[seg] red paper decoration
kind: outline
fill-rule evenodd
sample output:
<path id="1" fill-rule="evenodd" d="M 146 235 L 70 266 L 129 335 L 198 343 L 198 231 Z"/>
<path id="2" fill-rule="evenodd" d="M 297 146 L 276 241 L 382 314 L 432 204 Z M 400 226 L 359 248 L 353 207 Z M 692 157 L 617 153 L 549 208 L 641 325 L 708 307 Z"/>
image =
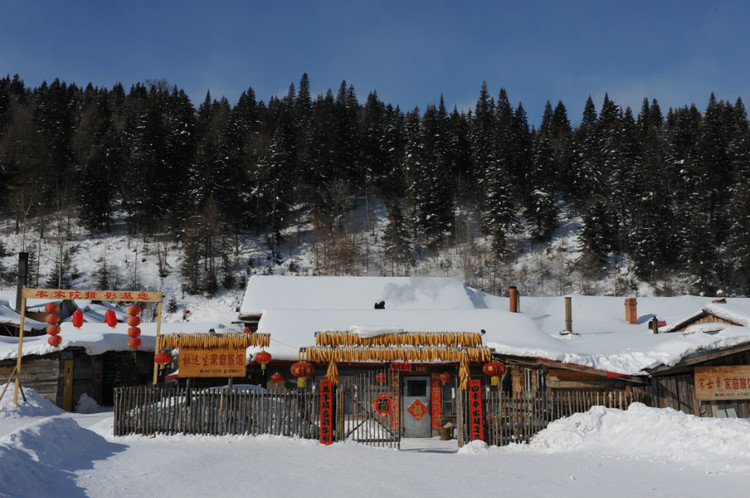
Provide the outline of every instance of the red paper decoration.
<path id="1" fill-rule="evenodd" d="M 136 337 L 131 337 L 128 341 L 128 346 L 134 349 L 136 349 L 141 346 L 142 342 L 140 338 Z"/>
<path id="2" fill-rule="evenodd" d="M 278 372 L 276 372 L 271 376 L 270 380 L 274 383 L 276 387 L 285 380 L 283 376 L 283 375 Z"/>
<path id="3" fill-rule="evenodd" d="M 141 322 L 141 319 L 137 316 L 129 316 L 127 320 L 127 324 L 132 327 L 138 326 Z"/>
<path id="4" fill-rule="evenodd" d="M 115 328 L 118 322 L 117 323 L 117 318 L 115 312 L 112 310 L 107 310 L 105 313 L 105 320 L 106 322 L 110 327 Z"/>
<path id="5" fill-rule="evenodd" d="M 384 384 L 387 380 L 387 376 L 385 373 L 381 372 L 380 372 L 375 375 L 375 380 L 380 384 Z"/>
<path id="6" fill-rule="evenodd" d="M 449 373 L 445 372 L 439 375 L 439 379 L 443 385 L 448 383 L 452 380 L 452 376 Z"/>
<path id="7" fill-rule="evenodd" d="M 49 325 L 46 330 L 47 334 L 54 336 L 59 334 L 61 329 L 59 325 Z"/>
<path id="8" fill-rule="evenodd" d="M 72 321 L 75 328 L 80 328 L 82 325 L 84 321 L 84 317 L 82 312 L 83 311 L 77 310 L 73 313 L 72 317 Z"/>
<path id="9" fill-rule="evenodd" d="M 58 346 L 62 342 L 62 338 L 58 335 L 53 335 L 48 338 L 48 344 L 54 347 Z"/>
<path id="10" fill-rule="evenodd" d="M 260 364 L 263 371 L 265 371 L 266 365 L 271 362 L 272 357 L 270 353 L 269 353 L 262 350 L 256 354 L 254 358 L 256 362 Z"/>
<path id="11" fill-rule="evenodd" d="M 45 312 L 48 313 L 56 313 L 58 312 L 60 308 L 58 304 L 54 302 L 50 302 L 45 305 Z"/>
<path id="12" fill-rule="evenodd" d="M 50 325 L 55 325 L 59 323 L 60 321 L 60 316 L 55 313 L 48 313 L 45 318 L 45 322 Z"/>
<path id="13" fill-rule="evenodd" d="M 128 330 L 128 334 L 132 339 L 141 335 L 141 331 L 139 327 L 130 327 Z"/>
<path id="14" fill-rule="evenodd" d="M 333 420 L 333 387 L 330 379 L 325 378 L 320 381 L 320 443 L 326 445 L 332 444 L 333 440 L 333 434 L 332 430 Z"/>
<path id="15" fill-rule="evenodd" d="M 291 372 L 297 379 L 297 386 L 300 388 L 306 388 L 306 378 L 312 376 L 314 372 L 314 368 L 312 364 L 308 362 L 295 362 L 291 367 Z"/>

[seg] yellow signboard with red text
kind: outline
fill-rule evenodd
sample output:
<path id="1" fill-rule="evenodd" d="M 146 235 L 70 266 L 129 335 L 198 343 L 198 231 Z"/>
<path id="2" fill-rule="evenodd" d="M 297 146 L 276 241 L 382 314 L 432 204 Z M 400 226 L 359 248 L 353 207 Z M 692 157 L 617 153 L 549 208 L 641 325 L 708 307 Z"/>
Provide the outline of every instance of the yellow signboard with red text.
<path id="1" fill-rule="evenodd" d="M 246 376 L 245 348 L 193 348 L 180 346 L 178 367 L 180 377 L 242 377 Z"/>
<path id="2" fill-rule="evenodd" d="M 714 400 L 731 400 L 750 399 L 750 366 L 714 366 L 712 367 L 696 367 L 694 377 L 696 398 L 703 401 Z"/>

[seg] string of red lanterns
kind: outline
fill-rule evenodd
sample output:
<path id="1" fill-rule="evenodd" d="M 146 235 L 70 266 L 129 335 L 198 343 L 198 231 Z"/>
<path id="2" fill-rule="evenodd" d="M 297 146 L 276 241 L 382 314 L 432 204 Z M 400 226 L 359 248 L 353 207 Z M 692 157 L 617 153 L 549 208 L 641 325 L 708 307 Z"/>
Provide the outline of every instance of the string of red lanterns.
<path id="1" fill-rule="evenodd" d="M 59 335 L 61 330 L 59 325 L 60 319 L 59 315 L 57 313 L 60 308 L 58 304 L 53 302 L 45 304 L 45 312 L 47 313 L 45 321 L 48 325 L 46 331 L 49 336 L 48 339 L 48 344 L 54 347 L 59 346 L 63 339 Z"/>
<path id="2" fill-rule="evenodd" d="M 130 338 L 128 341 L 128 346 L 134 349 L 136 349 L 141 346 L 142 342 L 139 336 L 141 335 L 141 331 L 138 326 L 140 323 L 140 318 L 136 315 L 140 314 L 141 310 L 140 306 L 136 305 L 131 305 L 126 308 L 126 313 L 131 316 L 128 317 L 127 322 L 130 326 L 128 330 L 128 334 Z"/>

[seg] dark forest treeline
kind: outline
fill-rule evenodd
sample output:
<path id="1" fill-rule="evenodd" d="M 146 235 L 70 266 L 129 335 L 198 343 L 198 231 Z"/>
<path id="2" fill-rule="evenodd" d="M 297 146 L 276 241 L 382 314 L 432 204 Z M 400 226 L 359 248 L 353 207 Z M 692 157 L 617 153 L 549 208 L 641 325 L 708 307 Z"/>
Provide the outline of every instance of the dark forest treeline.
<path id="1" fill-rule="evenodd" d="M 560 222 L 560 205 L 582 219 L 583 262 L 591 269 L 604 268 L 613 255 L 627 255 L 638 278 L 653 281 L 675 271 L 691 276 L 696 293 L 721 287 L 739 293 L 750 293 L 750 144 L 746 111 L 740 98 L 734 104 L 711 98 L 703 113 L 693 105 L 663 112 L 656 101 L 645 99 L 637 115 L 605 97 L 599 112 L 589 97 L 578 127 L 572 127 L 564 103 L 547 104 L 539 129 L 529 125 L 522 103 L 513 107 L 504 89 L 495 98 L 482 86 L 473 112 L 447 111 L 443 103 L 405 112 L 381 101 L 373 91 L 361 104 L 352 86 L 343 82 L 337 91 L 313 97 L 306 73 L 285 97 L 259 101 L 251 87 L 234 104 L 208 96 L 196 108 L 183 91 L 162 82 L 139 83 L 126 91 L 120 84 L 108 89 L 54 82 L 30 90 L 17 76 L 0 79 L 0 204 L 19 222 L 64 208 L 74 210 L 91 233 L 110 231 L 116 209 L 124 212 L 130 234 L 181 240 L 186 262 L 182 270 L 188 292 L 205 287 L 189 263 L 203 260 L 218 237 L 249 232 L 265 235 L 272 251 L 280 246 L 284 229 L 306 220 L 325 231 L 339 229 L 358 199 L 383 198 L 390 218 L 383 240 L 386 256 L 394 261 L 409 261 L 416 250 L 432 250 L 455 243 L 463 229 L 458 216 L 476 219 L 498 262 L 509 255 L 509 238 L 523 232 L 536 242 L 547 243 Z"/>

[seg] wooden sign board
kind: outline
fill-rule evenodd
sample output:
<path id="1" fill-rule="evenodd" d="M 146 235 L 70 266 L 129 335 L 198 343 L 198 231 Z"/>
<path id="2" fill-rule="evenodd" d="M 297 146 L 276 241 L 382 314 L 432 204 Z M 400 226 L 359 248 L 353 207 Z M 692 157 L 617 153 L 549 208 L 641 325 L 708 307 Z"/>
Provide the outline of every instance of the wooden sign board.
<path id="1" fill-rule="evenodd" d="M 22 291 L 22 297 L 27 299 L 78 300 L 107 301 L 138 302 L 160 302 L 162 298 L 162 292 L 132 291 L 90 290 L 43 289 L 29 288 L 24 287 Z"/>
<path id="2" fill-rule="evenodd" d="M 246 376 L 245 348 L 231 348 L 227 347 L 215 348 L 193 348 L 182 346 L 179 352 L 179 377 L 242 377 Z"/>
<path id="3" fill-rule="evenodd" d="M 696 399 L 703 401 L 714 400 L 733 400 L 750 399 L 750 366 L 745 365 L 743 366 L 726 366 L 696 367 L 694 371 L 694 380 Z"/>

